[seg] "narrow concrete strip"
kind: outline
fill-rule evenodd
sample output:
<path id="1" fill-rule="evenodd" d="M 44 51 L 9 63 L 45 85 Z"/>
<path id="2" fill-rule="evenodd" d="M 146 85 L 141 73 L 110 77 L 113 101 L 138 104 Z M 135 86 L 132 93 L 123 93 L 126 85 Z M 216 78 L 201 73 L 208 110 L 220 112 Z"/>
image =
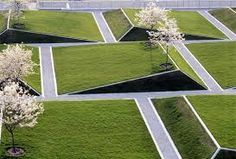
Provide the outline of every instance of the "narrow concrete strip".
<path id="1" fill-rule="evenodd" d="M 56 97 L 57 95 L 57 86 L 55 77 L 54 66 L 53 60 L 52 49 L 51 47 L 40 47 L 39 50 L 41 58 L 40 56 L 41 63 L 42 73 L 41 77 L 42 76 L 42 96 L 47 98 Z"/>
<path id="2" fill-rule="evenodd" d="M 116 40 L 107 23 L 105 20 L 104 15 L 103 17 L 102 11 L 94 11 L 93 14 L 94 17 L 96 22 L 103 37 L 105 42 L 109 43 L 113 43 L 117 41 Z"/>
<path id="3" fill-rule="evenodd" d="M 195 72 L 203 81 L 208 88 L 212 91 L 223 91 L 223 90 L 220 86 L 207 71 L 201 64 L 192 54 L 188 49 L 183 43 L 174 43 L 175 47 L 179 52 L 185 60 Z"/>
<path id="4" fill-rule="evenodd" d="M 233 32 L 223 24 L 219 21 L 207 11 L 198 11 L 199 13 L 200 14 L 205 18 L 217 28 L 226 35 L 229 39 L 234 40 L 236 40 L 236 34 Z"/>
<path id="5" fill-rule="evenodd" d="M 151 101 L 152 100 L 150 100 L 146 98 L 137 98 L 135 101 L 144 120 L 146 125 L 157 148 L 162 159 L 180 159 L 182 158 L 179 153 L 173 142 L 162 121 L 160 117 L 156 111 Z"/>
<path id="6" fill-rule="evenodd" d="M 159 92 L 153 92 L 133 93 L 115 93 L 97 94 L 93 94 L 73 95 L 60 95 L 56 97 L 49 97 L 43 98 L 39 97 L 37 98 L 38 100 L 47 101 L 79 101 L 98 100 L 107 100 L 126 99 L 145 98 L 164 98 L 177 97 L 185 95 L 191 96 L 204 95 L 236 95 L 236 91 L 225 91 L 227 90 L 221 91 L 217 91 L 217 92 L 206 90 L 200 90 L 198 91 L 187 91 Z"/>

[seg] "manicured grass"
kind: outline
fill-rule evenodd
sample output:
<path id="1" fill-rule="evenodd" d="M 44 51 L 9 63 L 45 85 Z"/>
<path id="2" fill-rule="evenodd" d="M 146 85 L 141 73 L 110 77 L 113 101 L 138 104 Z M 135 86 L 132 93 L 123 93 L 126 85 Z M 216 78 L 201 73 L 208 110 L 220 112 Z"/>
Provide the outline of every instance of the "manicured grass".
<path id="1" fill-rule="evenodd" d="M 34 71 L 35 73 L 30 75 L 22 80 L 24 80 L 24 81 L 32 87 L 38 92 L 40 93 L 41 91 L 41 86 L 40 71 L 40 66 L 39 53 L 38 48 L 33 47 L 29 47 L 27 48 L 32 49 L 33 54 L 32 59 L 37 65 L 36 67 L 35 65 Z M 0 51 L 4 49 L 6 49 L 6 45 L 0 45 Z"/>
<path id="2" fill-rule="evenodd" d="M 141 77 L 152 73 L 161 71 L 159 65 L 165 61 L 165 55 L 163 55 L 161 49 L 154 49 L 150 50 L 144 48 L 143 44 L 137 43 L 128 43 L 124 44 L 97 45 L 82 46 L 54 48 L 53 51 L 56 74 L 58 89 L 58 93 L 63 93 L 82 90 L 111 83 L 129 79 L 134 78 Z"/>
<path id="3" fill-rule="evenodd" d="M 97 41 L 103 41 L 103 40 L 92 14 L 88 13 L 74 13 L 66 12 L 46 11 L 24 11 L 24 15 L 23 13 L 24 19 L 21 20 L 25 22 L 26 30 L 43 33 L 69 37 L 81 39 L 92 40 Z"/>
<path id="4" fill-rule="evenodd" d="M 24 128 L 16 130 L 16 144 L 26 149 L 27 155 L 22 158 L 38 159 L 42 158 L 47 159 L 76 159 L 80 158 L 87 159 L 91 159 L 95 158 L 102 159 L 113 159 L 117 158 L 134 159 L 158 159 L 160 158 L 152 140 L 137 108 L 134 101 L 89 101 L 85 102 L 44 102 L 45 112 L 40 118 L 35 128 Z M 3 152 L 3 148 L 7 147 L 10 139 L 6 131 L 4 129 L 2 138 L 1 149 Z"/>
<path id="5" fill-rule="evenodd" d="M 36 67 L 35 65 L 34 71 L 35 73 L 30 75 L 23 79 L 26 82 L 38 92 L 41 93 L 41 84 L 40 69 L 40 65 L 39 52 L 38 48 L 31 47 L 30 49 L 32 49 L 33 54 L 32 59 L 37 65 Z"/>
<path id="6" fill-rule="evenodd" d="M 190 109 L 188 105 L 182 97 L 177 97 L 179 98 L 157 99 L 153 100 L 153 102 L 161 118 L 165 125 L 182 157 L 187 159 L 188 158 L 210 158 L 216 149 L 216 148 L 208 135 L 202 127 L 197 119 Z"/>
<path id="7" fill-rule="evenodd" d="M 103 13 L 103 14 L 108 24 L 114 35 L 117 40 L 121 38 L 132 26 L 124 15 L 121 10 L 112 10 L 114 11 L 110 11 Z"/>
<path id="8" fill-rule="evenodd" d="M 235 105 L 236 101 L 236 96 L 196 96 L 194 97 L 188 97 L 190 101 L 195 108 L 206 125 L 212 133 L 221 146 L 229 148 L 235 148 L 236 146 L 236 138 L 235 134 L 236 130 L 235 123 L 236 125 L 236 109 Z"/>
<path id="9" fill-rule="evenodd" d="M 178 25 L 180 29 L 183 33 L 188 34 L 203 36 L 217 38 L 226 38 L 225 35 L 216 28 L 209 22 L 197 12 L 189 11 L 172 11 L 171 13 L 170 11 L 170 16 L 174 17 L 177 21 Z M 138 11 L 139 10 L 131 9 L 125 9 L 125 12 L 131 21 L 137 26 L 137 22 L 135 20 L 135 15 Z"/>
<path id="10" fill-rule="evenodd" d="M 225 25 L 234 32 L 236 33 L 236 13 L 235 13 L 229 9 L 227 8 L 223 9 L 219 9 L 211 11 L 210 12 L 210 13 Z"/>
<path id="11" fill-rule="evenodd" d="M 190 77 L 197 82 L 203 86 L 205 86 L 204 82 L 203 82 L 199 77 L 193 70 L 189 65 L 179 53 L 177 50 L 173 48 L 172 50 L 171 48 L 170 54 L 169 54 L 172 59 L 173 61 L 174 59 L 174 61 L 181 71 L 188 75 Z"/>
<path id="12" fill-rule="evenodd" d="M 235 64 L 236 58 L 235 54 L 236 50 L 236 43 L 234 42 L 222 42 L 220 43 L 213 43 L 191 44 L 186 46 L 190 49 L 190 50 L 196 57 L 207 70 L 216 80 L 223 88 L 227 88 L 236 86 L 236 62 Z"/>
<path id="13" fill-rule="evenodd" d="M 0 32 L 4 30 L 5 26 L 5 18 L 1 13 L 0 11 Z"/>

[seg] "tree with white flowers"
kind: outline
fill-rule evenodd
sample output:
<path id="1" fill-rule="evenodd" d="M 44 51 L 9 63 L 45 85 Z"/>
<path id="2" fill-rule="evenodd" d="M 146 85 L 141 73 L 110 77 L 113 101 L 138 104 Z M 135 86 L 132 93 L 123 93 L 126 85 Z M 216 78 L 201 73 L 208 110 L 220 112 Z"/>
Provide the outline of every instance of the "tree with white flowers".
<path id="1" fill-rule="evenodd" d="M 23 151 L 24 150 L 20 148 L 15 146 L 14 130 L 18 127 L 34 127 L 37 123 L 38 116 L 43 113 L 44 109 L 42 103 L 37 102 L 34 96 L 32 96 L 26 91 L 16 83 L 8 83 L 0 92 L 0 108 L 2 112 L 2 123 L 10 134 L 12 139 L 12 146 L 11 148 L 7 150 L 9 155 L 14 156 L 22 155 Z"/>
<path id="2" fill-rule="evenodd" d="M 11 12 L 11 16 L 10 14 L 12 21 L 13 19 L 14 23 L 17 23 L 14 25 L 19 25 L 20 23 L 20 18 L 22 14 L 23 7 L 25 3 L 29 2 L 29 0 L 4 0 L 10 3 L 11 4 L 10 6 Z"/>
<path id="3" fill-rule="evenodd" d="M 147 6 L 147 7 L 141 10 L 135 15 L 136 17 L 135 21 L 137 21 L 139 26 L 148 28 L 149 29 L 153 30 L 158 28 L 158 26 L 162 25 L 164 19 L 167 17 L 168 11 L 164 9 L 158 7 L 154 2 L 150 2 Z"/>
<path id="4" fill-rule="evenodd" d="M 35 64 L 32 60 L 32 50 L 28 49 L 25 46 L 18 44 L 14 45 L 8 45 L 6 49 L 1 51 L 0 54 L 0 81 L 8 81 L 6 80 L 16 81 L 22 78 L 34 73 L 34 67 L 38 64 Z"/>
<path id="5" fill-rule="evenodd" d="M 164 51 L 166 54 L 166 62 L 165 64 L 166 68 L 167 68 L 169 56 L 169 47 L 174 44 L 173 43 L 177 41 L 181 41 L 184 40 L 184 34 L 181 33 L 178 28 L 176 20 L 172 18 L 165 18 L 164 21 L 163 25 L 158 28 L 158 31 L 147 31 L 149 35 L 149 39 L 152 45 L 157 46 L 161 45 L 164 46 Z"/>

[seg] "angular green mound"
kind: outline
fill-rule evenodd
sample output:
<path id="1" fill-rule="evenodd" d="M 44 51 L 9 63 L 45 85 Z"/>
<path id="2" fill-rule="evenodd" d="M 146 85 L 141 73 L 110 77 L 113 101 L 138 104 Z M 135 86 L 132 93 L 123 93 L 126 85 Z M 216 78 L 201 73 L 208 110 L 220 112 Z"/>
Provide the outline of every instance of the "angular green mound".
<path id="1" fill-rule="evenodd" d="M 229 9 L 227 8 L 223 9 L 219 9 L 211 11 L 210 12 L 210 13 L 225 25 L 235 33 L 236 33 L 236 13 L 235 13 Z"/>
<path id="2" fill-rule="evenodd" d="M 222 147 L 232 148 L 236 149 L 236 138 L 235 134 L 236 130 L 235 123 L 236 125 L 236 109 L 235 105 L 236 101 L 236 96 L 196 96 L 192 97 L 188 97 L 190 101 L 202 119 L 203 121 L 216 139 Z"/>
<path id="3" fill-rule="evenodd" d="M 163 55 L 161 49 L 145 49 L 143 44 L 137 43 L 128 43 L 126 44 L 92 45 L 85 46 L 69 47 L 54 48 L 53 51 L 57 82 L 58 86 L 58 92 L 63 93 L 82 90 L 111 83 L 144 76 L 149 75 L 155 72 L 160 72 L 161 68 L 158 66 L 165 61 L 165 55 Z"/>
<path id="4" fill-rule="evenodd" d="M 186 34 L 190 34 L 194 35 L 210 37 L 215 38 L 226 38 L 224 34 L 221 32 L 203 17 L 198 13 L 193 11 L 171 11 L 170 14 L 170 16 L 176 19 L 179 27 L 182 32 Z M 124 11 L 135 26 L 137 26 L 138 25 L 136 21 L 135 20 L 135 14 L 140 10 L 134 9 L 125 9 Z"/>
<path id="5" fill-rule="evenodd" d="M 83 158 L 90 159 L 94 158 L 105 159 L 118 158 L 135 159 L 139 158 L 146 159 L 160 159 L 159 155 L 137 108 L 134 101 L 90 101 L 86 102 L 44 102 L 45 111 L 44 114 L 40 117 L 37 125 L 33 128 L 25 128 L 17 129 L 15 133 L 17 146 L 18 145 L 26 149 L 26 156 L 23 158 L 40 159 L 38 158 L 51 159 L 59 158 L 62 159 L 74 159 Z M 5 147 L 9 146 L 10 137 L 4 128 L 2 137 L 1 150 L 2 152 Z M 1 153 L 1 158 L 5 154 Z"/>
<path id="6" fill-rule="evenodd" d="M 96 41 L 103 41 L 102 37 L 97 26 L 95 21 L 91 13 L 83 13 L 79 12 L 75 13 L 66 12 L 50 11 L 24 11 L 23 15 L 24 19 L 22 19 L 25 25 L 25 30 L 42 33 L 68 37 L 73 38 L 89 40 Z"/>
<path id="7" fill-rule="evenodd" d="M 223 88 L 227 88 L 234 87 L 236 86 L 236 58 L 235 54 L 236 50 L 236 43 L 234 42 L 223 42 L 219 43 L 211 43 L 191 44 L 186 46 L 190 49 L 190 50 L 196 57 L 207 70 L 213 77 Z"/>
<path id="8" fill-rule="evenodd" d="M 182 157 L 187 159 L 188 158 L 210 158 L 216 149 L 215 145 L 213 143 L 208 135 L 202 127 L 197 119 L 190 109 L 188 105 L 183 98 L 179 97 L 178 98 L 158 99 L 153 100 L 155 106 L 161 118 L 165 125 Z"/>
<path id="9" fill-rule="evenodd" d="M 132 26 L 121 10 L 112 10 L 114 11 L 110 11 L 103 13 L 103 14 L 108 24 L 116 39 L 119 40 Z"/>

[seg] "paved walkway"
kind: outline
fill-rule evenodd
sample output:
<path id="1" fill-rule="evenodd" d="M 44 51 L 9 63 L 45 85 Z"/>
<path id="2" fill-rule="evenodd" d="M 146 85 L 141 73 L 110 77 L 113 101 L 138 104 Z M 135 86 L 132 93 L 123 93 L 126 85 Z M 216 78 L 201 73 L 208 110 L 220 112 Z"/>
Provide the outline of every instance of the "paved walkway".
<path id="1" fill-rule="evenodd" d="M 207 11 L 197 11 L 211 23 L 216 27 L 222 32 L 230 39 L 232 40 L 236 40 L 236 34 L 229 29 L 223 24 L 214 17 Z"/>
<path id="2" fill-rule="evenodd" d="M 200 63 L 192 54 L 188 49 L 183 43 L 176 43 L 175 46 L 176 48 L 179 52 L 190 65 L 192 68 L 200 77 L 206 85 L 211 91 L 222 91 L 222 89 L 219 85 L 213 78 Z"/>
<path id="3" fill-rule="evenodd" d="M 181 157 L 178 151 L 168 133 L 164 125 L 154 107 L 149 100 L 150 99 L 144 98 L 137 98 L 136 101 L 138 107 L 145 122 L 146 126 L 147 126 L 150 133 L 156 146 L 159 151 L 161 157 L 167 159 L 180 159 Z"/>
<path id="4" fill-rule="evenodd" d="M 184 96 L 195 95 L 236 95 L 236 90 L 230 90 L 218 91 L 202 90 L 199 90 L 195 91 L 181 91 L 153 92 L 132 93 L 117 93 L 97 94 L 92 94 L 72 95 L 60 95 L 56 97 L 50 97 L 46 98 L 38 97 L 38 100 L 47 101 L 56 101 L 54 100 L 61 101 L 77 101 L 96 100 L 102 100 L 121 99 L 127 99 L 146 98 L 167 98 L 181 96 L 186 95 Z"/>
<path id="5" fill-rule="evenodd" d="M 44 96 L 46 98 L 56 97 L 57 95 L 57 90 L 55 76 L 53 60 L 52 58 L 53 58 L 51 50 L 51 47 L 40 47 L 40 51 L 41 65 L 41 73 L 42 91 L 42 96 Z"/>
<path id="6" fill-rule="evenodd" d="M 94 11 L 93 14 L 97 24 L 101 33 L 103 37 L 105 42 L 109 43 L 113 43 L 117 41 L 116 40 L 107 23 L 104 18 L 103 13 L 102 15 L 102 11 Z"/>

